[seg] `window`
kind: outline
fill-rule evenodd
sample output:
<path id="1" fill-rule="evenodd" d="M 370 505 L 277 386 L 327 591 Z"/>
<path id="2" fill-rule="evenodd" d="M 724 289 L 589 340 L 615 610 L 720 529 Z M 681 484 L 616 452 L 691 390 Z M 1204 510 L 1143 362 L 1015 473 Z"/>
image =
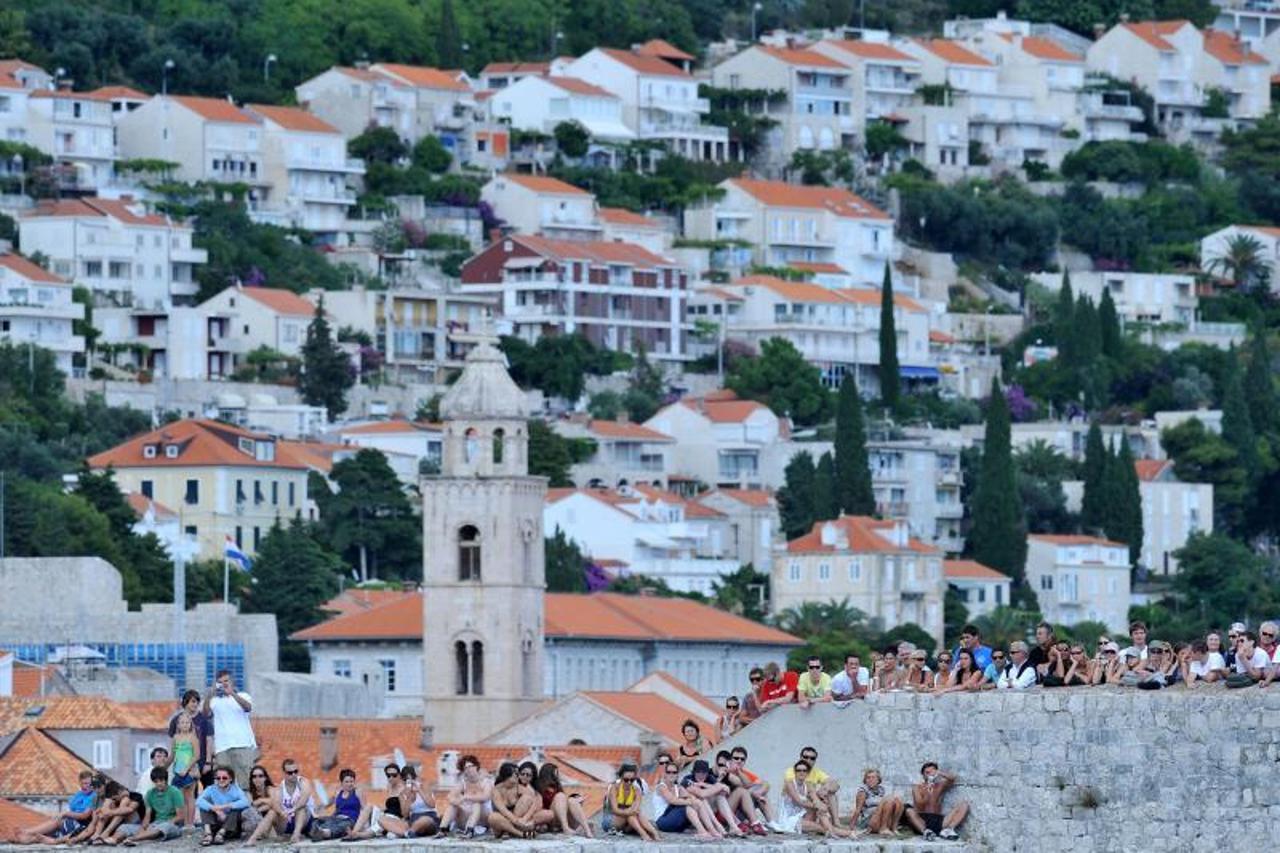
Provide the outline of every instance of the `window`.
<path id="1" fill-rule="evenodd" d="M 244 484 L 242 479 L 236 479 L 236 487 L 235 500 L 238 505 L 246 501 L 246 494 L 244 488 Z"/>
<path id="2" fill-rule="evenodd" d="M 142 480 L 140 483 L 140 491 L 143 496 L 149 499 L 153 499 L 153 493 L 154 489 L 152 480 Z"/>
<path id="3" fill-rule="evenodd" d="M 848 574 L 850 582 L 858 582 L 860 579 L 861 570 L 860 559 L 855 558 L 850 561 L 848 565 Z"/>
<path id="4" fill-rule="evenodd" d="M 478 529 L 472 525 L 465 525 L 459 531 L 459 581 L 479 581 L 481 576 L 481 554 Z"/>
<path id="5" fill-rule="evenodd" d="M 255 551 L 259 550 L 261 537 L 260 531 L 260 527 L 256 526 L 253 529 L 253 547 Z"/>
<path id="6" fill-rule="evenodd" d="M 977 599 L 979 603 L 986 602 L 986 590 L 985 586 L 977 588 L 978 595 Z"/>
<path id="7" fill-rule="evenodd" d="M 134 772 L 139 774 L 149 769 L 150 765 L 149 751 L 151 747 L 144 744 L 137 744 L 134 748 Z"/>
<path id="8" fill-rule="evenodd" d="M 995 602 L 997 606 L 1003 605 L 1004 602 L 1003 587 L 1000 583 L 995 586 Z"/>
<path id="9" fill-rule="evenodd" d="M 184 529 L 184 533 L 188 536 L 194 538 L 198 536 L 198 531 L 197 526 L 193 525 L 187 525 Z"/>
<path id="10" fill-rule="evenodd" d="M 378 661 L 382 669 L 385 692 L 390 693 L 396 692 L 396 661 L 392 659 L 383 659 Z"/>
<path id="11" fill-rule="evenodd" d="M 175 459 L 179 457 L 179 447 L 176 445 L 167 445 L 165 448 L 165 454 L 166 458 Z"/>
<path id="12" fill-rule="evenodd" d="M 830 580 L 831 572 L 829 563 L 821 563 L 818 567 L 818 580 L 821 582 L 825 582 Z"/>
<path id="13" fill-rule="evenodd" d="M 335 659 L 332 663 L 333 674 L 335 677 L 351 679 L 352 675 L 351 664 L 351 659 Z"/>
<path id="14" fill-rule="evenodd" d="M 264 493 L 263 493 L 261 481 L 254 480 L 254 501 L 255 505 L 261 505 L 264 500 Z"/>
<path id="15" fill-rule="evenodd" d="M 279 485 L 278 481 L 272 481 L 271 486 L 271 502 L 273 506 L 278 505 L 279 501 Z"/>
<path id="16" fill-rule="evenodd" d="M 483 682 L 484 673 L 483 658 L 483 644 L 478 641 L 473 641 L 471 645 L 471 691 L 473 695 L 484 695 Z"/>
<path id="17" fill-rule="evenodd" d="M 94 740 L 92 748 L 92 761 L 94 769 L 109 769 L 113 767 L 113 743 L 109 740 Z"/>
<path id="18" fill-rule="evenodd" d="M 199 481 L 195 479 L 187 479 L 185 485 L 185 495 L 184 500 L 187 505 L 194 505 L 199 503 Z"/>
<path id="19" fill-rule="evenodd" d="M 505 434 L 503 429 L 499 428 L 493 432 L 492 447 L 492 460 L 494 464 L 502 464 L 504 458 L 505 442 Z"/>
<path id="20" fill-rule="evenodd" d="M 237 525 L 234 531 L 234 537 L 237 549 L 243 549 L 242 527 Z"/>
<path id="21" fill-rule="evenodd" d="M 789 581 L 794 583 L 801 581 L 802 571 L 799 562 L 792 562 L 789 566 Z"/>
<path id="22" fill-rule="evenodd" d="M 295 505 L 295 484 L 291 482 L 288 485 L 288 505 L 291 507 Z"/>
<path id="23" fill-rule="evenodd" d="M 1051 575 L 1043 575 L 1040 579 L 1040 590 L 1053 590 L 1053 579 Z"/>
<path id="24" fill-rule="evenodd" d="M 470 678 L 469 655 L 467 644 L 463 641 L 458 641 L 454 644 L 455 658 L 455 672 L 456 676 L 455 691 L 456 695 L 465 695 L 469 693 Z"/>
<path id="25" fill-rule="evenodd" d="M 151 459 L 156 457 L 157 453 L 157 447 L 154 445 L 145 445 L 143 448 L 143 454 L 144 458 Z"/>
<path id="26" fill-rule="evenodd" d="M 466 430 L 464 448 L 465 458 L 465 462 L 470 463 L 476 461 L 478 450 L 478 432 L 473 428 Z"/>

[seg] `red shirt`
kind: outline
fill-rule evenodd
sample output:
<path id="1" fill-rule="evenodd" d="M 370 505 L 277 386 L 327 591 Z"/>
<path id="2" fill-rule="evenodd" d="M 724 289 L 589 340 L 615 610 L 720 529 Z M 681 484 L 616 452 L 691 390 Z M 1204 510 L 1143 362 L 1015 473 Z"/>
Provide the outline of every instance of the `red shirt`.
<path id="1" fill-rule="evenodd" d="M 760 700 L 761 704 L 789 695 L 794 696 L 798 689 L 799 676 L 797 672 L 785 671 L 781 674 L 781 680 L 777 683 L 767 680 L 763 682 L 760 691 Z"/>

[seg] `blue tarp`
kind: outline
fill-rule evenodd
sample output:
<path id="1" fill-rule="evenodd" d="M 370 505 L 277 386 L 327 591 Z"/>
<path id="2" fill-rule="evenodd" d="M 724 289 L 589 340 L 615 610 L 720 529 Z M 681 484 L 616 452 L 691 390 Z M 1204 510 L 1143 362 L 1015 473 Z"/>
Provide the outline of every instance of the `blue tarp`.
<path id="1" fill-rule="evenodd" d="M 937 368 L 920 366 L 900 366 L 900 376 L 909 379 L 916 379 L 937 380 L 941 377 Z"/>

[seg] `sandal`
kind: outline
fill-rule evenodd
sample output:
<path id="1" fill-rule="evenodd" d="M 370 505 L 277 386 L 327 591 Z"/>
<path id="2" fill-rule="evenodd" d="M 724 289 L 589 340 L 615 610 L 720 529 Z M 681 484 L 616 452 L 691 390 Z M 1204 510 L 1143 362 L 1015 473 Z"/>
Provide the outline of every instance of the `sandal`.
<path id="1" fill-rule="evenodd" d="M 225 830 L 218 830 L 213 837 L 212 842 L 213 845 L 223 845 L 226 843 Z"/>

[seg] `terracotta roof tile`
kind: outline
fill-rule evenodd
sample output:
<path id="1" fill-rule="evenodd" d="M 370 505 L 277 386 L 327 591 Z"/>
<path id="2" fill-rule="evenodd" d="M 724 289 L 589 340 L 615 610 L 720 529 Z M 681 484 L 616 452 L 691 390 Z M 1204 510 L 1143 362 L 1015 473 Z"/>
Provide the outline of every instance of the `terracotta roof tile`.
<path id="1" fill-rule="evenodd" d="M 1203 34 L 1205 51 L 1225 65 L 1242 65 L 1246 64 L 1267 65 L 1269 61 L 1259 53 L 1249 50 L 1248 45 L 1233 34 L 1213 29 L 1206 29 Z"/>
<path id="2" fill-rule="evenodd" d="M 336 128 L 306 110 L 301 108 L 255 104 L 249 104 L 246 109 L 261 117 L 267 119 L 286 130 L 313 133 L 336 134 L 340 133 Z"/>
<path id="3" fill-rule="evenodd" d="M 42 201 L 31 211 L 25 214 L 23 218 L 64 217 L 77 217 L 114 218 L 127 225 L 166 226 L 173 224 L 167 217 L 157 214 L 144 212 L 139 213 L 134 208 L 139 206 L 132 198 L 110 199 L 94 197 L 77 199 L 47 200 Z"/>
<path id="4" fill-rule="evenodd" d="M 148 100 L 151 96 L 136 89 L 127 86 L 119 85 L 110 85 L 100 87 L 92 92 L 102 97 L 103 99 L 112 100 L 118 99 L 123 100 Z"/>
<path id="5" fill-rule="evenodd" d="M 700 603 L 678 598 L 655 598 L 607 593 L 582 594 L 548 593 L 545 597 L 545 635 L 549 637 L 586 637 L 627 640 L 663 639 L 702 642 L 736 642 L 792 645 L 801 641 L 787 634 Z M 368 609 L 345 614 L 290 635 L 296 640 L 384 639 L 388 640 L 421 639 L 423 626 L 423 606 L 420 592 L 407 592 Z"/>
<path id="6" fill-rule="evenodd" d="M 659 229 L 663 227 L 660 222 L 648 216 L 621 208 L 611 207 L 599 207 L 598 212 L 599 218 L 603 221 L 617 225 L 623 225 L 631 227 L 643 227 Z"/>
<path id="7" fill-rule="evenodd" d="M 464 92 L 469 92 L 470 88 L 447 71 L 435 68 L 389 63 L 380 63 L 371 67 L 377 71 L 401 80 L 416 88 L 437 89 Z"/>
<path id="8" fill-rule="evenodd" d="M 1173 463 L 1169 460 L 1135 459 L 1135 467 L 1138 478 L 1142 481 L 1150 482 L 1158 479 L 1166 470 L 1170 469 Z"/>
<path id="9" fill-rule="evenodd" d="M 784 182 L 742 178 L 732 178 L 727 181 L 768 206 L 825 209 L 838 216 L 853 218 L 890 220 L 890 215 L 847 190 L 839 188 L 797 185 Z"/>
<path id="10" fill-rule="evenodd" d="M 691 77 L 687 72 L 658 57 L 641 55 L 624 50 L 607 48 L 597 48 L 601 53 L 641 74 L 659 76 L 672 76 L 686 78 Z"/>
<path id="11" fill-rule="evenodd" d="M 834 46 L 842 51 L 864 59 L 873 60 L 889 61 L 901 63 L 918 63 L 917 59 L 887 44 L 857 40 L 831 40 L 826 43 Z"/>
<path id="12" fill-rule="evenodd" d="M 809 49 L 784 48 L 757 44 L 756 49 L 789 65 L 795 66 L 837 69 L 843 72 L 847 71 L 847 66 L 825 55 Z"/>
<path id="13" fill-rule="evenodd" d="M 267 440 L 271 437 L 219 422 L 202 419 L 189 419 L 172 423 L 133 438 L 113 448 L 90 457 L 87 461 L 90 468 L 100 469 L 110 466 L 115 468 L 221 466 L 282 468 L 302 469 L 306 466 L 290 458 L 283 458 L 278 454 L 275 460 L 257 459 L 254 453 L 239 450 L 238 439 Z M 170 457 L 159 445 L 178 447 L 178 456 Z M 154 457 L 149 458 L 143 454 L 145 446 L 157 446 Z"/>
<path id="14" fill-rule="evenodd" d="M 27 280 L 56 285 L 71 286 L 69 282 L 41 267 L 20 255 L 10 252 L 0 252 L 0 265 Z"/>
<path id="15" fill-rule="evenodd" d="M 768 508 L 775 506 L 775 499 L 773 493 L 762 489 L 745 489 L 719 488 L 710 494 L 722 494 L 741 503 L 758 508 Z"/>
<path id="16" fill-rule="evenodd" d="M 1276 227 L 1255 225 L 1242 225 L 1236 227 L 1262 234 L 1269 237 L 1280 238 L 1280 227 Z"/>
<path id="17" fill-rule="evenodd" d="M 837 264 L 830 262 L 796 261 L 788 261 L 789 267 L 800 271 L 827 274 L 847 275 L 849 273 Z"/>
<path id="18" fill-rule="evenodd" d="M 828 525 L 834 525 L 843 530 L 848 546 L 844 551 L 855 553 L 881 552 L 890 553 L 913 551 L 924 553 L 936 553 L 936 549 L 910 537 L 906 546 L 895 545 L 887 535 L 893 530 L 896 522 L 863 516 L 843 516 L 835 520 L 815 522 L 810 532 L 787 543 L 787 552 L 792 553 L 834 553 L 838 549 L 833 545 L 822 544 L 822 531 Z"/>
<path id="19" fill-rule="evenodd" d="M 67 729 L 92 729 L 123 728 L 153 730 L 166 727 L 168 717 L 158 718 L 154 708 L 132 706 L 92 696 L 47 696 L 40 698 L 0 698 L 0 737 L 31 726 L 46 730 Z"/>
<path id="20" fill-rule="evenodd" d="M 317 306 L 292 291 L 277 288 L 254 286 L 238 287 L 239 292 L 266 307 L 278 313 L 291 316 L 304 316 L 310 318 L 315 316 Z"/>
<path id="21" fill-rule="evenodd" d="M 653 442 L 674 442 L 672 437 L 658 431 L 636 423 L 624 423 L 616 421 L 600 420 L 591 420 L 587 426 L 588 431 L 603 438 L 613 438 Z"/>
<path id="22" fill-rule="evenodd" d="M 731 286 L 757 286 L 766 288 L 778 296 L 792 302 L 799 302 L 833 304 L 845 304 L 849 302 L 836 291 L 811 282 L 799 282 L 786 280 L 768 275 L 751 275 L 734 281 Z"/>
<path id="23" fill-rule="evenodd" d="M 705 712 L 705 717 L 710 720 L 715 720 L 723 711 L 722 707 L 713 702 L 688 684 L 664 670 L 658 669 L 640 679 L 628 688 L 628 692 L 637 693 L 646 691 L 640 689 L 641 684 L 648 679 L 653 678 L 661 681 L 673 689 L 699 704 Z"/>
<path id="24" fill-rule="evenodd" d="M 929 339 L 931 343 L 948 344 L 953 344 L 957 341 L 955 337 L 939 330 L 930 330 L 929 335 Z"/>
<path id="25" fill-rule="evenodd" d="M 992 67 L 992 63 L 973 51 L 952 40 L 936 38 L 931 39 L 923 38 L 915 38 L 914 42 L 943 60 L 951 64 L 986 67 Z"/>
<path id="26" fill-rule="evenodd" d="M 169 95 L 170 99 L 207 120 L 222 123 L 257 124 L 256 120 L 233 103 L 224 99 L 177 95 Z"/>
<path id="27" fill-rule="evenodd" d="M 667 60 L 694 61 L 696 57 L 676 47 L 667 41 L 659 38 L 654 38 L 637 47 L 634 52 L 643 56 L 652 56 Z"/>
<path id="28" fill-rule="evenodd" d="M 357 612 L 361 612 L 391 601 L 413 594 L 413 591 L 397 589 L 381 589 L 353 587 L 345 590 L 337 596 L 321 605 L 319 609 L 339 615 Z"/>
<path id="29" fill-rule="evenodd" d="M 140 493 L 131 492 L 125 495 L 125 500 L 138 518 L 143 518 L 148 511 L 152 511 L 158 520 L 166 517 L 177 518 L 177 513 L 163 504 L 153 500 Z"/>
<path id="30" fill-rule="evenodd" d="M 14 842 L 19 831 L 42 822 L 47 819 L 48 815 L 33 810 L 7 799 L 0 799 L 0 842 Z"/>
<path id="31" fill-rule="evenodd" d="M 1127 22 L 1120 25 L 1152 46 L 1164 52 L 1177 52 L 1175 46 L 1164 38 L 1174 34 L 1184 26 L 1190 26 L 1190 22 L 1183 20 L 1159 21 Z"/>
<path id="32" fill-rule="evenodd" d="M 700 398 L 684 398 L 674 405 L 682 405 L 702 414 L 714 423 L 742 423 L 758 412 L 768 411 L 768 407 L 758 401 L 738 399 L 731 391 L 729 396 L 721 396 L 717 397 L 710 395 Z"/>
<path id="33" fill-rule="evenodd" d="M 1098 545 L 1112 547 L 1127 548 L 1128 546 L 1123 543 L 1113 541 L 1103 538 L 1085 535 L 1057 534 L 1031 534 L 1027 538 L 1057 545 Z"/>
<path id="34" fill-rule="evenodd" d="M 365 424 L 338 428 L 336 432 L 342 435 L 397 434 L 412 434 L 424 432 L 435 433 L 440 433 L 441 429 L 423 422 L 412 421 L 402 418 L 394 418 L 389 420 L 372 422 Z"/>
<path id="35" fill-rule="evenodd" d="M 741 293 L 737 293 L 725 288 L 712 286 L 699 288 L 695 293 L 697 295 L 703 295 L 726 301 L 735 301 L 740 302 L 745 301 L 745 297 Z"/>
<path id="36" fill-rule="evenodd" d="M 64 89 L 56 90 L 36 90 L 31 93 L 31 98 L 36 99 L 76 100 L 99 101 L 105 101 L 109 99 L 92 91 L 72 91 Z"/>
<path id="37" fill-rule="evenodd" d="M 57 676 L 57 669 L 50 665 L 39 665 L 25 663 L 14 659 L 12 677 L 14 698 L 40 698 L 42 681 L 47 692 Z"/>
<path id="38" fill-rule="evenodd" d="M 550 62 L 489 62 L 481 71 L 481 75 L 510 74 L 514 73 L 525 74 L 545 75 L 549 73 L 550 67 Z"/>
<path id="39" fill-rule="evenodd" d="M 619 264 L 651 269 L 673 267 L 677 266 L 676 262 L 653 253 L 636 244 L 617 241 L 579 240 L 558 240 L 535 235 L 514 235 L 509 238 L 542 256 L 562 261 L 577 260 L 607 264 Z"/>
<path id="40" fill-rule="evenodd" d="M 599 97 L 618 98 L 612 92 L 578 78 L 562 76 L 548 76 L 546 81 L 561 89 L 576 94 Z"/>
<path id="41" fill-rule="evenodd" d="M 860 288 L 844 288 L 837 291 L 843 298 L 861 305 L 880 305 L 882 298 L 880 289 Z M 926 309 L 922 305 L 906 295 L 894 292 L 894 304 L 899 308 L 914 313 L 925 313 Z"/>
<path id="42" fill-rule="evenodd" d="M 944 576 L 949 579 L 1011 580 L 1008 576 L 978 562 L 971 560 L 943 560 L 943 566 Z"/>
<path id="43" fill-rule="evenodd" d="M 0 755 L 0 797 L 59 798 L 70 796 L 79 790 L 78 773 L 93 768 L 51 737 L 37 729 L 27 728 L 21 732 Z"/>
<path id="44" fill-rule="evenodd" d="M 402 85 L 397 81 L 389 79 L 386 75 L 380 74 L 367 68 L 362 68 L 338 66 L 334 66 L 333 70 L 356 79 L 368 82 L 375 82 L 379 81 L 395 83 L 397 85 Z"/>
<path id="45" fill-rule="evenodd" d="M 687 709 L 658 694 L 620 691 L 586 691 L 580 695 L 641 727 L 662 735 L 673 746 L 682 742 L 681 725 L 692 716 Z M 702 725 L 704 739 L 710 744 L 716 743 L 712 726 Z"/>
<path id="46" fill-rule="evenodd" d="M 538 193 L 544 193 L 580 196 L 591 196 L 587 191 L 554 177 L 531 175 L 511 172 L 502 174 L 499 177 Z"/>
<path id="47" fill-rule="evenodd" d="M 1037 58 L 1050 61 L 1080 63 L 1085 61 L 1084 57 L 1066 50 L 1057 43 L 1047 38 L 1036 36 L 1021 36 L 1020 48 L 1024 53 Z M 1000 36 L 1009 43 L 1018 44 L 1013 34 L 1004 33 Z"/>

